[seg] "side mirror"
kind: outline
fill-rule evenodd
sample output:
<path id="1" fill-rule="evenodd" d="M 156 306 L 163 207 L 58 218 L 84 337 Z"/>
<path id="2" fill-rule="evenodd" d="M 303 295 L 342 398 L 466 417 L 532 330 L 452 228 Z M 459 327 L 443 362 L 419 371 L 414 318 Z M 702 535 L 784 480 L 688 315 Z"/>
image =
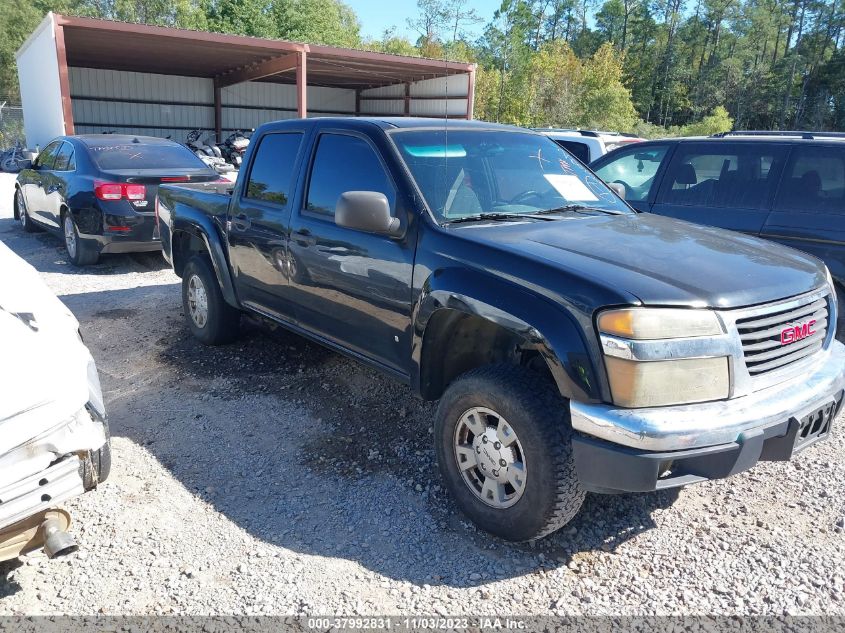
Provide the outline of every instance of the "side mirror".
<path id="1" fill-rule="evenodd" d="M 625 186 L 620 182 L 611 182 L 606 185 L 611 189 L 621 198 L 625 201 L 626 193 Z"/>
<path id="2" fill-rule="evenodd" d="M 335 222 L 339 226 L 370 233 L 386 235 L 396 237 L 401 234 L 401 221 L 391 215 L 389 203 L 385 195 L 379 192 L 369 191 L 347 191 L 340 196 L 335 209 Z"/>

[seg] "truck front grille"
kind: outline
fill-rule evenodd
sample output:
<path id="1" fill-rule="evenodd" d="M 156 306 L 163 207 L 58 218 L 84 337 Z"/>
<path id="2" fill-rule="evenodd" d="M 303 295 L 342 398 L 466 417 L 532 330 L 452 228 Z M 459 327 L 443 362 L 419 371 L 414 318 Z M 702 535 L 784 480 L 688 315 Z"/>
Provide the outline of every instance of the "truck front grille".
<path id="1" fill-rule="evenodd" d="M 809 297 L 798 306 L 791 304 L 786 308 L 781 304 L 772 305 L 770 311 L 758 312 L 754 316 L 737 319 L 736 324 L 742 344 L 743 352 L 747 370 L 752 377 L 762 375 L 785 367 L 802 360 L 821 350 L 827 335 L 828 319 L 828 296 L 819 298 Z"/>

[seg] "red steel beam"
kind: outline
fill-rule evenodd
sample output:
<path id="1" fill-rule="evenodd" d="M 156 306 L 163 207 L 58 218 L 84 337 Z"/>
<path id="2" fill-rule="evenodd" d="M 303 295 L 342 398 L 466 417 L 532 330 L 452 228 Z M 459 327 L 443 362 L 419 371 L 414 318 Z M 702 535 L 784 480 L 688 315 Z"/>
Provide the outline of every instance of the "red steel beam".
<path id="1" fill-rule="evenodd" d="M 307 75 L 306 54 L 303 50 L 297 53 L 296 74 L 297 98 L 297 110 L 299 118 L 307 118 Z"/>
<path id="2" fill-rule="evenodd" d="M 255 64 L 244 66 L 221 74 L 216 77 L 216 81 L 221 88 L 278 74 L 296 69 L 298 64 L 299 53 L 292 53 L 282 56 L 270 58 Z"/>
<path id="3" fill-rule="evenodd" d="M 63 27 L 58 21 L 54 21 L 54 28 L 59 76 L 61 101 L 64 123 L 64 134 L 69 135 L 75 134 L 74 120 L 70 92 L 66 51 Z"/>

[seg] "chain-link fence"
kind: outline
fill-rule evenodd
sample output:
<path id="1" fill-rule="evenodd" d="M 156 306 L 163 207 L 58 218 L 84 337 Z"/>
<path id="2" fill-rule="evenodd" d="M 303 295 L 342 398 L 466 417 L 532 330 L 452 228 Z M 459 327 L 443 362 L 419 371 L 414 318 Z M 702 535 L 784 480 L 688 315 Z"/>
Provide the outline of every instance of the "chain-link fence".
<path id="1" fill-rule="evenodd" d="M 0 152 L 11 147 L 19 140 L 21 144 L 25 144 L 25 140 L 23 120 L 23 110 L 19 101 L 6 98 L 0 96 Z"/>

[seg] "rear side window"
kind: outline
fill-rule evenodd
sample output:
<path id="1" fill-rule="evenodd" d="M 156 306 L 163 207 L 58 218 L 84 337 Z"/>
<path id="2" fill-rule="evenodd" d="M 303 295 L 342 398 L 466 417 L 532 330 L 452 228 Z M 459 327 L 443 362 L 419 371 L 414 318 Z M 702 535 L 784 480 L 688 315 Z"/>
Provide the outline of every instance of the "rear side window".
<path id="1" fill-rule="evenodd" d="M 306 208 L 309 212 L 334 216 L 335 207 L 341 195 L 348 191 L 374 191 L 382 193 L 387 197 L 391 209 L 393 209 L 396 195 L 393 185 L 375 151 L 365 140 L 354 136 L 335 134 L 324 134 L 320 136 L 310 178 Z"/>
<path id="2" fill-rule="evenodd" d="M 640 202 L 646 201 L 653 186 L 656 173 L 669 148 L 669 145 L 651 145 L 644 147 L 639 147 L 616 152 L 610 160 L 594 170 L 596 174 L 607 183 L 622 183 L 625 187 L 627 201 Z"/>
<path id="3" fill-rule="evenodd" d="M 184 146 L 174 143 L 143 143 L 112 144 L 104 143 L 88 145 L 88 149 L 92 159 L 101 170 L 140 169 L 207 169 L 204 163 L 192 152 Z"/>
<path id="4" fill-rule="evenodd" d="M 69 142 L 64 142 L 57 156 L 52 170 L 59 171 L 71 171 L 76 168 L 73 164 L 73 148 Z"/>
<path id="5" fill-rule="evenodd" d="M 660 202 L 681 206 L 696 206 L 726 208 L 765 209 L 776 184 L 787 150 L 785 146 L 768 143 L 681 143 L 675 153 L 663 182 Z"/>
<path id="6" fill-rule="evenodd" d="M 574 156 L 580 161 L 585 164 L 589 164 L 590 160 L 589 148 L 586 144 L 575 141 L 570 141 L 555 139 L 553 139 L 556 143 Z"/>
<path id="7" fill-rule="evenodd" d="M 299 133 L 266 134 L 262 139 L 255 155 L 244 197 L 269 203 L 285 206 L 289 203 L 295 167 L 297 163 L 297 158 L 303 134 Z"/>
<path id="8" fill-rule="evenodd" d="M 829 213 L 834 212 L 845 214 L 845 148 L 825 146 L 796 146 L 793 150 L 785 170 L 775 204 L 775 209 L 784 211 Z"/>
<path id="9" fill-rule="evenodd" d="M 62 141 L 58 140 L 51 143 L 43 150 L 38 155 L 35 162 L 35 166 L 41 169 L 52 170 L 55 163 L 56 156 L 61 148 Z"/>

